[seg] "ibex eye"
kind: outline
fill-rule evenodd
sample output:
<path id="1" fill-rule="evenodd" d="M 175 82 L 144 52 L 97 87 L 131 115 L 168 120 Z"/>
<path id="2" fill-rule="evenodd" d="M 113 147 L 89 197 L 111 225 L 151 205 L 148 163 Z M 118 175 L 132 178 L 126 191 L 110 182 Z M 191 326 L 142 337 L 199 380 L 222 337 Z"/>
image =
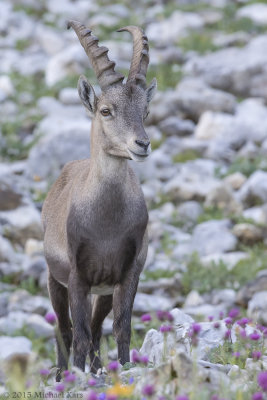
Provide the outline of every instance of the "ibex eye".
<path id="1" fill-rule="evenodd" d="M 107 116 L 111 115 L 111 114 L 109 109 L 103 109 L 102 111 L 101 109 L 101 113 L 103 116 Z"/>

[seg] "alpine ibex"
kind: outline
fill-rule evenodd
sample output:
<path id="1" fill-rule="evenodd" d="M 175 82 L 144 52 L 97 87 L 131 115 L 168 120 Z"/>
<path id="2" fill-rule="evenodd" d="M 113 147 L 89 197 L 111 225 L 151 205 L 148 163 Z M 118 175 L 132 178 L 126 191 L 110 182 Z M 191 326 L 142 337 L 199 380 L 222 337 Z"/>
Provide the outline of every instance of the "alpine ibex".
<path id="1" fill-rule="evenodd" d="M 76 21 L 69 21 L 68 26 L 74 29 L 94 69 L 102 92 L 100 96 L 96 96 L 93 88 L 83 75 L 79 78 L 78 91 L 83 104 L 92 118 L 91 143 L 91 158 L 68 163 L 50 191 L 44 203 L 42 215 L 45 234 L 44 242 L 45 254 L 49 269 L 48 287 L 53 307 L 58 317 L 58 327 L 61 339 L 57 341 L 57 353 L 58 381 L 60 377 L 60 371 L 67 368 L 71 344 L 73 343 L 74 365 L 84 370 L 86 357 L 89 352 L 92 372 L 101 367 L 99 352 L 102 324 L 105 318 L 112 308 L 114 315 L 113 332 L 118 345 L 118 358 L 122 364 L 129 362 L 129 349 L 131 333 L 131 313 L 139 278 L 147 255 L 147 230 L 148 214 L 140 184 L 126 160 L 144 161 L 151 151 L 149 139 L 144 129 L 143 122 L 148 113 L 148 106 L 156 89 L 156 79 L 146 88 L 146 74 L 149 61 L 147 38 L 139 27 L 128 26 L 118 31 L 129 31 L 133 37 L 133 54 L 127 82 L 123 82 L 124 76 L 114 71 L 115 63 L 109 60 L 106 47 L 99 47 L 97 38 L 83 25 Z M 90 293 L 96 295 L 91 307 Z M 72 325 L 69 314 L 69 304 L 71 309 Z"/>

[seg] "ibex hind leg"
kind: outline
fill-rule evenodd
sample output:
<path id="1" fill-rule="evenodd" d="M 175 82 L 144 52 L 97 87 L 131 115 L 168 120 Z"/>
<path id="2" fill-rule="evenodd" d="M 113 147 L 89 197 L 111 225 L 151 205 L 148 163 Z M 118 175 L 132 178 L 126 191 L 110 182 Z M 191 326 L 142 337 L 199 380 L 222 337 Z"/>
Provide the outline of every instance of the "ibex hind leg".
<path id="1" fill-rule="evenodd" d="M 92 344 L 90 350 L 91 372 L 96 373 L 99 368 L 101 368 L 100 351 L 100 341 L 102 333 L 102 325 L 105 318 L 108 315 L 112 308 L 112 295 L 108 295 L 104 296 L 95 296 L 94 298 L 92 316 L 91 326 L 92 340 Z"/>
<path id="2" fill-rule="evenodd" d="M 66 288 L 53 278 L 50 272 L 49 274 L 48 281 L 48 286 L 50 298 L 55 312 L 57 315 L 58 321 L 56 333 L 57 357 L 57 367 L 58 369 L 56 379 L 59 382 L 61 378 L 61 372 L 68 369 L 68 361 L 70 352 L 70 348 L 72 343 L 72 327 L 70 319 L 69 312 L 68 292 Z"/>

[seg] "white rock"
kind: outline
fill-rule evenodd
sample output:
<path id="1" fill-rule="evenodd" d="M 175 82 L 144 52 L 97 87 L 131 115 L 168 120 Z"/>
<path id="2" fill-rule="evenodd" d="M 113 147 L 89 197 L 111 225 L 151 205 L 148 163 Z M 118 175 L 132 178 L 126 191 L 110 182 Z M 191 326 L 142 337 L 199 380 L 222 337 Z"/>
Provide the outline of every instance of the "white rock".
<path id="1" fill-rule="evenodd" d="M 234 96 L 230 94 L 210 87 L 205 84 L 202 79 L 192 78 L 186 78 L 179 83 L 176 90 L 177 96 L 177 104 L 180 110 L 185 113 L 185 115 L 197 120 L 204 112 L 209 110 L 214 112 L 219 111 L 227 113 L 234 113 L 236 106 L 236 102 Z"/>
<path id="2" fill-rule="evenodd" d="M 41 224 L 40 212 L 32 206 L 22 206 L 13 210 L 0 212 L 0 216 L 3 220 L 7 222 L 5 226 L 6 235 L 7 235 L 14 240 L 24 244 L 28 238 L 32 238 L 41 239 L 43 236 L 43 232 Z"/>
<path id="3" fill-rule="evenodd" d="M 238 193 L 239 198 L 245 205 L 252 206 L 257 202 L 261 201 L 263 203 L 267 203 L 267 172 L 259 170 L 253 173 L 243 185 Z"/>
<path id="4" fill-rule="evenodd" d="M 182 203 L 178 208 L 178 214 L 180 220 L 185 221 L 187 220 L 196 222 L 201 214 L 203 213 L 203 208 L 198 202 L 194 201 L 189 201 Z"/>
<path id="5" fill-rule="evenodd" d="M 10 296 L 9 300 L 8 311 L 22 311 L 30 313 L 35 313 L 44 315 L 47 311 L 51 309 L 50 301 L 46 297 L 40 296 L 34 296 L 29 294 L 26 290 L 21 289 L 16 291 Z"/>
<path id="6" fill-rule="evenodd" d="M 263 82 L 266 80 L 267 44 L 267 35 L 262 35 L 256 37 L 249 42 L 247 46 L 240 48 L 229 48 L 221 50 L 202 56 L 192 57 L 186 64 L 184 68 L 184 72 L 192 76 L 203 77 L 208 84 L 219 89 L 226 90 L 244 96 L 244 95 L 259 96 L 263 97 L 267 96 L 267 92 L 263 86 Z"/>
<path id="7" fill-rule="evenodd" d="M 224 178 L 224 182 L 229 185 L 232 189 L 236 190 L 240 189 L 242 185 L 246 182 L 247 179 L 245 175 L 240 172 L 236 172 L 232 174 L 231 174 Z"/>
<path id="8" fill-rule="evenodd" d="M 260 291 L 262 292 L 255 293 L 250 301 L 249 300 L 248 307 L 248 317 L 252 318 L 256 321 L 258 321 L 264 324 L 267 324 L 267 291 Z"/>
<path id="9" fill-rule="evenodd" d="M 0 337 L 0 360 L 6 360 L 11 356 L 12 356 L 16 354 L 30 354 L 31 352 L 32 344 L 30 340 L 25 337 L 21 336 L 13 337 L 4 336 Z"/>
<path id="10" fill-rule="evenodd" d="M 177 202 L 189 200 L 204 200 L 210 191 L 216 187 L 220 184 L 219 180 L 213 177 L 215 166 L 217 164 L 210 160 L 202 160 L 198 159 L 200 160 L 190 161 L 185 163 L 181 167 L 179 174 L 165 184 L 163 188 L 163 192 L 170 197 L 171 201 L 177 201 Z"/>
<path id="11" fill-rule="evenodd" d="M 217 264 L 217 265 L 221 262 L 225 264 L 229 270 L 233 269 L 236 264 L 240 261 L 247 258 L 248 254 L 244 252 L 238 251 L 234 252 L 230 252 L 222 254 L 223 253 L 215 253 L 202 257 L 201 258 L 201 263 L 204 265 L 209 266 L 213 263 Z"/>
<path id="12" fill-rule="evenodd" d="M 182 36 L 184 36 L 187 29 L 200 29 L 203 25 L 203 20 L 198 14 L 182 12 L 175 10 L 170 17 L 163 20 L 159 22 L 153 22 L 149 24 L 146 30 L 146 33 L 149 39 L 158 43 L 164 44 L 168 44 L 171 42 L 175 42 Z"/>
<path id="13" fill-rule="evenodd" d="M 10 96 L 14 94 L 14 87 L 10 78 L 8 75 L 3 75 L 1 76 L 0 77 L 0 89 L 6 96 Z"/>
<path id="14" fill-rule="evenodd" d="M 216 253 L 221 253 L 228 252 L 234 250 L 237 244 L 237 240 L 235 236 L 230 232 L 231 224 L 229 220 L 211 220 L 197 225 L 193 232 L 192 239 L 192 243 L 194 248 L 199 254 L 204 256 Z"/>
<path id="15" fill-rule="evenodd" d="M 46 339 L 53 337 L 54 337 L 55 333 L 54 328 L 41 316 L 37 314 L 31 314 L 27 319 L 27 325 L 26 325 L 28 329 L 33 331 L 36 336 L 36 337 Z"/>
<path id="16" fill-rule="evenodd" d="M 170 310 L 172 307 L 173 302 L 171 299 L 165 298 L 159 298 L 158 296 L 150 295 L 142 293 L 137 293 L 135 299 L 133 308 L 133 312 L 136 313 L 140 314 L 153 311 L 164 310 Z"/>
<path id="17" fill-rule="evenodd" d="M 190 307 L 194 307 L 199 305 L 204 304 L 204 300 L 202 296 L 195 290 L 191 290 L 193 291 L 190 291 L 185 300 L 184 305 L 185 308 Z"/>
<path id="18" fill-rule="evenodd" d="M 8 240 L 1 236 L 0 237 L 0 262 L 5 261 L 11 262 L 15 258 L 15 254 L 13 248 Z"/>
<path id="19" fill-rule="evenodd" d="M 80 104 L 81 102 L 80 98 L 78 94 L 78 90 L 75 88 L 65 88 L 61 90 L 59 94 L 59 100 L 64 104 L 70 105 L 75 104 Z"/>
<path id="20" fill-rule="evenodd" d="M 261 206 L 257 206 L 249 208 L 243 211 L 243 215 L 245 218 L 253 220 L 255 223 L 263 225 L 267 224 L 267 206 L 265 205 Z"/>
<path id="21" fill-rule="evenodd" d="M 256 4 L 251 4 L 243 7 L 238 10 L 236 14 L 237 18 L 248 18 L 252 20 L 255 24 L 260 25 L 267 25 L 267 5 L 262 3 L 254 3 Z"/>

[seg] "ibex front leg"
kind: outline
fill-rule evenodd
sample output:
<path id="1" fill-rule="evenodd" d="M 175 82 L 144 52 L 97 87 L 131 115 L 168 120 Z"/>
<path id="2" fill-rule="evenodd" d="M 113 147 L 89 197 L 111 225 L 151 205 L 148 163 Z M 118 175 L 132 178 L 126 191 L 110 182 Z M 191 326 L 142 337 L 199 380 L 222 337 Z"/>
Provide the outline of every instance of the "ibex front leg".
<path id="1" fill-rule="evenodd" d="M 72 319 L 73 323 L 73 345 L 74 361 L 74 365 L 84 371 L 86 358 L 92 339 L 90 327 L 91 310 L 91 306 L 88 300 L 87 296 L 89 292 L 89 287 L 79 275 L 77 271 L 75 271 L 70 273 L 68 288 L 71 312 Z"/>
<path id="2" fill-rule="evenodd" d="M 118 359 L 122 365 L 130 361 L 129 357 L 129 353 L 131 334 L 131 317 L 133 304 L 138 285 L 139 275 L 135 270 L 135 274 L 130 272 L 121 284 L 116 285 L 113 296 L 113 308 L 114 316 L 113 331 L 118 347 Z"/>

